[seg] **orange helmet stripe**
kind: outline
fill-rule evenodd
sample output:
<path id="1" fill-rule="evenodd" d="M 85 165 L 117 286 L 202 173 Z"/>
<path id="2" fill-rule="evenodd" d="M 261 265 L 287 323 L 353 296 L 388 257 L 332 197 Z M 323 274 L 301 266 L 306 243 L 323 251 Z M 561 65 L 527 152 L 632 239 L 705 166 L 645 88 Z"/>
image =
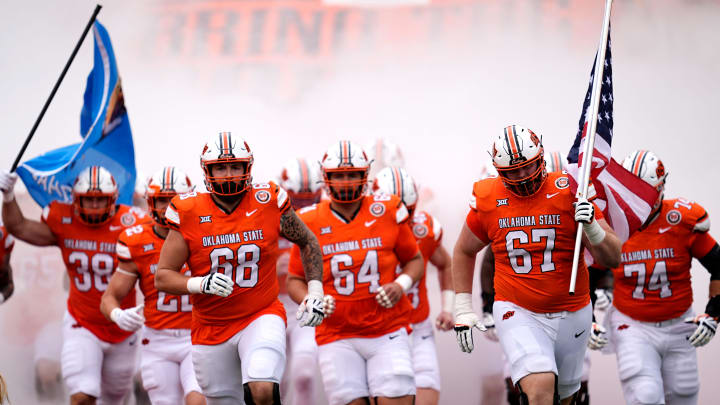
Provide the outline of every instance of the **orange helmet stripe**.
<path id="1" fill-rule="evenodd" d="M 310 190 L 310 186 L 309 183 L 310 181 L 309 176 L 309 172 L 308 167 L 305 160 L 303 159 L 299 159 L 300 170 L 301 178 L 301 191 L 304 190 Z"/>
<path id="2" fill-rule="evenodd" d="M 99 172 L 97 166 L 92 166 L 90 172 L 90 190 L 93 190 L 98 188 L 99 184 L 98 173 Z"/>
<path id="3" fill-rule="evenodd" d="M 643 150 L 639 151 L 634 161 L 632 173 L 639 177 L 643 162 L 646 154 L 646 151 Z"/>
<path id="4" fill-rule="evenodd" d="M 518 154 L 518 148 L 515 135 L 514 132 L 514 125 L 512 126 L 507 127 L 506 136 L 508 140 L 508 143 L 510 147 L 510 152 L 511 156 L 514 156 Z"/>
<path id="5" fill-rule="evenodd" d="M 397 167 L 392 167 L 392 171 L 394 182 L 395 194 L 401 198 L 401 200 L 403 199 L 403 195 L 402 180 L 401 175 Z"/>
<path id="6" fill-rule="evenodd" d="M 560 171 L 561 167 L 560 157 L 558 152 L 552 152 L 551 157 L 553 162 L 553 166 L 556 170 Z"/>
<path id="7" fill-rule="evenodd" d="M 173 185 L 174 181 L 173 182 L 174 169 L 171 167 L 165 167 L 163 172 L 163 183 L 161 188 L 162 190 L 173 189 Z"/>
<path id="8" fill-rule="evenodd" d="M 342 148 L 341 161 L 343 163 L 350 163 L 350 151 L 349 142 L 347 141 L 342 141 L 341 144 Z"/>

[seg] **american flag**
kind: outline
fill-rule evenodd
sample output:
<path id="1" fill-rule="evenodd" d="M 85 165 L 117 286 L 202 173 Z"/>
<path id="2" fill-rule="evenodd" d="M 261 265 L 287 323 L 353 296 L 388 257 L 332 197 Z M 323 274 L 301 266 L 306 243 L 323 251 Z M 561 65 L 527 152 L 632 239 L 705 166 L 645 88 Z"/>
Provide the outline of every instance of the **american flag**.
<path id="1" fill-rule="evenodd" d="M 602 210 L 606 220 L 623 242 L 644 223 L 650 214 L 652 207 L 658 196 L 657 190 L 624 168 L 611 157 L 611 146 L 613 134 L 613 91 L 610 37 L 609 32 L 605 57 L 597 122 L 595 141 L 590 178 L 596 193 L 595 204 Z M 572 191 L 576 191 L 582 176 L 578 166 L 583 162 L 587 130 L 591 113 L 590 109 L 592 88 L 595 75 L 595 63 L 593 58 L 593 66 L 575 140 L 568 154 L 568 166 L 567 170 L 570 175 Z"/>

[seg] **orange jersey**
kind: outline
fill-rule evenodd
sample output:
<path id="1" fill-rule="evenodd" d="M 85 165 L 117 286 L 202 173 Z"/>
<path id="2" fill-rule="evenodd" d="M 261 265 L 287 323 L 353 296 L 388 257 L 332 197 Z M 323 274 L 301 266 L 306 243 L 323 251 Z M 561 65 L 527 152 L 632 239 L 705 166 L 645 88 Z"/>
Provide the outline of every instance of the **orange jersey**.
<path id="1" fill-rule="evenodd" d="M 424 321 L 429 315 L 430 309 L 427 291 L 426 282 L 427 266 L 431 256 L 440 245 L 442 236 L 442 228 L 438 221 L 425 212 L 416 212 L 412 218 L 410 224 L 413 234 L 416 240 L 424 261 L 425 269 L 422 278 L 409 289 L 407 294 L 413 308 L 411 316 L 411 323 L 415 324 Z"/>
<path id="2" fill-rule="evenodd" d="M 277 266 L 278 281 L 279 289 L 279 294 L 288 294 L 286 285 L 288 272 L 289 257 L 292 245 L 292 242 L 288 241 L 287 239 L 280 237 L 278 243 L 279 254 L 279 258 Z"/>
<path id="3" fill-rule="evenodd" d="M 396 275 L 395 270 L 398 264 L 407 262 L 418 253 L 417 244 L 407 223 L 408 213 L 406 208 L 397 197 L 384 195 L 364 196 L 358 212 L 353 220 L 347 223 L 330 208 L 330 203 L 326 201 L 301 209 L 298 215 L 317 237 L 323 254 L 323 276 L 324 292 L 336 298 L 336 311 L 316 328 L 316 340 L 319 345 L 342 339 L 360 337 L 377 337 L 409 325 L 412 306 L 405 295 L 390 309 L 380 307 L 375 298 L 378 287 L 393 281 Z M 290 260 L 289 273 L 304 278 L 304 271 L 298 246 L 293 246 Z"/>
<path id="4" fill-rule="evenodd" d="M 146 319 L 145 325 L 155 329 L 190 329 L 192 308 L 189 295 L 176 296 L 159 291 L 155 288 L 155 273 L 157 269 L 160 253 L 164 240 L 154 231 L 152 222 L 127 228 L 119 236 L 116 249 L 118 260 L 132 262 L 137 266 L 140 288 L 144 296 L 144 315 Z"/>
<path id="5" fill-rule="evenodd" d="M 132 334 L 119 328 L 115 323 L 106 319 L 99 310 L 102 294 L 106 289 L 113 272 L 117 268 L 116 245 L 118 236 L 125 228 L 147 221 L 148 217 L 140 209 L 118 204 L 115 215 L 107 223 L 97 226 L 87 225 L 78 218 L 72 205 L 54 201 L 43 210 L 42 221 L 46 223 L 56 238 L 70 279 L 70 290 L 68 300 L 68 310 L 78 324 L 92 332 L 97 338 L 110 343 L 119 343 Z M 136 306 L 134 287 L 120 305 L 124 309 Z"/>
<path id="6" fill-rule="evenodd" d="M 489 178 L 475 182 L 466 223 L 470 230 L 482 241 L 490 244 L 495 258 L 495 273 L 494 278 L 495 300 L 508 301 L 534 312 L 543 313 L 579 310 L 590 302 L 588 272 L 581 254 L 578 269 L 575 296 L 568 295 L 577 224 L 574 219 L 574 195 L 570 190 L 567 175 L 560 173 L 548 173 L 546 181 L 534 195 L 527 197 L 520 197 L 513 194 L 506 188 L 499 177 Z M 602 218 L 601 210 L 595 207 L 595 214 L 598 219 Z"/>
<path id="7" fill-rule="evenodd" d="M 216 271 L 223 273 L 236 282 L 229 297 L 201 294 L 193 295 L 192 344 L 214 345 L 224 342 L 261 315 L 275 314 L 285 319 L 285 309 L 278 299 L 278 283 L 276 268 L 281 215 L 289 209 L 289 199 L 286 192 L 273 183 L 265 184 L 255 184 L 245 194 L 238 206 L 231 212 L 226 212 L 213 201 L 210 193 L 191 193 L 174 197 L 166 213 L 166 217 L 171 228 L 179 231 L 189 247 L 188 265 L 192 276 L 203 276 Z"/>
<path id="8" fill-rule="evenodd" d="M 632 234 L 622 247 L 621 266 L 613 270 L 614 278 L 614 306 L 623 313 L 637 320 L 649 322 L 659 322 L 679 317 L 692 305 L 691 276 L 690 272 L 692 257 L 701 258 L 708 254 L 716 243 L 708 233 L 710 222 L 707 212 L 699 204 L 680 198 L 681 199 L 664 200 L 659 215 L 645 228 Z"/>

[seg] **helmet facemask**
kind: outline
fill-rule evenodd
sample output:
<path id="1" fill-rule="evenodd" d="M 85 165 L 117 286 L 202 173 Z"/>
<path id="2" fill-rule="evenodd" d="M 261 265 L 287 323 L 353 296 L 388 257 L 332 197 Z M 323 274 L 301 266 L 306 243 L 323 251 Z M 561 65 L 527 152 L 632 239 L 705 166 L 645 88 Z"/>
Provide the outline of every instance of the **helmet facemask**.
<path id="1" fill-rule="evenodd" d="M 202 167 L 205 174 L 205 185 L 210 192 L 224 201 L 231 202 L 238 200 L 251 186 L 252 176 L 251 177 L 252 158 L 243 159 L 239 158 L 222 158 L 215 160 L 202 162 Z M 222 164 L 232 164 L 240 162 L 243 166 L 243 174 L 226 176 L 212 176 L 212 166 Z"/>
<path id="2" fill-rule="evenodd" d="M 368 179 L 368 168 L 343 167 L 334 169 L 323 169 L 323 176 L 326 187 L 327 193 L 331 200 L 340 203 L 349 203 L 357 201 L 363 198 L 367 191 Z M 359 179 L 336 179 L 344 173 L 360 173 Z"/>
<path id="3" fill-rule="evenodd" d="M 531 196 L 539 190 L 547 177 L 547 173 L 543 156 L 542 147 L 540 151 L 536 156 L 529 160 L 504 167 L 495 166 L 499 176 L 508 190 L 517 195 L 523 197 Z M 531 167 L 533 164 L 538 166 L 528 175 L 517 178 L 511 178 L 513 172 Z"/>
<path id="4" fill-rule="evenodd" d="M 168 224 L 165 215 L 165 209 L 162 209 L 158 208 L 157 200 L 161 198 L 168 200 L 166 205 L 165 203 L 165 208 L 169 205 L 170 200 L 177 194 L 175 191 L 165 191 L 159 190 L 154 192 L 150 195 L 146 194 L 146 201 L 150 212 L 153 219 L 159 226 L 167 228 Z"/>
<path id="5" fill-rule="evenodd" d="M 96 226 L 101 225 L 109 221 L 115 213 L 115 202 L 117 198 L 117 193 L 104 193 L 100 191 L 94 191 L 92 190 L 84 193 L 73 193 L 73 204 L 77 215 L 80 220 L 88 225 Z M 85 198 L 106 198 L 106 203 L 104 207 L 85 207 L 83 203 Z"/>
<path id="6" fill-rule="evenodd" d="M 306 190 L 300 192 L 296 192 L 289 190 L 286 190 L 290 198 L 293 209 L 296 210 L 318 203 L 320 200 L 322 195 L 322 191 L 323 190 L 319 189 L 315 192 L 313 192 Z"/>

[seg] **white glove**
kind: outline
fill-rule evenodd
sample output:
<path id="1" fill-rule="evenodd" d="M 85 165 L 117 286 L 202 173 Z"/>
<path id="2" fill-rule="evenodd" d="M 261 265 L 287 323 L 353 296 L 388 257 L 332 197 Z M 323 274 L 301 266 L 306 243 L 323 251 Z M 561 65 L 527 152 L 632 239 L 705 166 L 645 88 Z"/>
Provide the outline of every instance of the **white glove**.
<path id="1" fill-rule="evenodd" d="M 693 334 L 687 338 L 690 344 L 695 347 L 701 347 L 708 343 L 713 337 L 715 335 L 718 323 L 715 319 L 707 314 L 702 314 L 693 318 L 691 317 L 685 319 L 685 323 L 693 323 L 698 325 Z"/>
<path id="2" fill-rule="evenodd" d="M 583 224 L 583 230 L 588 240 L 592 245 L 596 245 L 600 243 L 604 240 L 606 233 L 600 224 L 596 221 L 594 211 L 594 205 L 584 198 L 579 198 L 575 204 L 575 221 Z"/>
<path id="3" fill-rule="evenodd" d="M 296 315 L 296 317 L 301 327 L 307 326 L 314 327 L 320 325 L 325 315 L 324 310 L 324 302 L 325 298 L 323 293 L 322 282 L 318 280 L 310 280 L 308 283 L 308 293 L 299 306 Z"/>
<path id="4" fill-rule="evenodd" d="M 485 335 L 490 341 L 497 342 L 499 341 L 496 330 L 493 315 L 490 313 L 484 312 L 482 322 L 483 326 L 487 329 Z"/>
<path id="5" fill-rule="evenodd" d="M 12 201 L 14 198 L 14 187 L 17 180 L 18 176 L 15 172 L 11 172 L 4 170 L 0 170 L 0 190 L 3 194 L 4 200 L 6 202 Z"/>
<path id="6" fill-rule="evenodd" d="M 454 329 L 456 333 L 457 340 L 462 352 L 471 353 L 474 348 L 472 333 L 472 328 L 477 328 L 482 331 L 486 331 L 485 326 L 480 322 L 478 317 L 472 308 L 472 296 L 468 293 L 457 293 L 455 301 L 455 325 Z"/>
<path id="7" fill-rule="evenodd" d="M 592 350 L 599 350 L 603 348 L 608 344 L 608 340 L 606 336 L 606 329 L 601 325 L 597 323 L 593 322 L 588 343 L 588 347 Z"/>
<path id="8" fill-rule="evenodd" d="M 336 307 L 336 303 L 334 298 L 333 296 L 328 294 L 329 295 L 325 295 L 323 300 L 324 302 L 324 308 L 325 316 L 326 318 L 333 314 L 334 312 Z"/>
<path id="9" fill-rule="evenodd" d="M 119 328 L 129 332 L 135 331 L 142 327 L 145 321 L 145 318 L 143 312 L 144 305 L 142 304 L 135 307 L 127 309 L 115 308 L 111 311 L 110 316 L 111 320 L 117 324 Z"/>
<path id="10" fill-rule="evenodd" d="M 594 308 L 598 310 L 605 311 L 610 305 L 613 299 L 613 294 L 611 290 L 605 289 L 599 288 L 601 289 L 595 289 L 596 300 Z"/>
<path id="11" fill-rule="evenodd" d="M 210 294 L 225 297 L 229 296 L 232 292 L 234 285 L 233 279 L 222 273 L 214 272 L 200 278 L 199 292 L 203 294 Z M 195 292 L 190 287 L 190 281 L 198 277 L 193 277 L 188 282 L 188 289 L 191 293 Z"/>

